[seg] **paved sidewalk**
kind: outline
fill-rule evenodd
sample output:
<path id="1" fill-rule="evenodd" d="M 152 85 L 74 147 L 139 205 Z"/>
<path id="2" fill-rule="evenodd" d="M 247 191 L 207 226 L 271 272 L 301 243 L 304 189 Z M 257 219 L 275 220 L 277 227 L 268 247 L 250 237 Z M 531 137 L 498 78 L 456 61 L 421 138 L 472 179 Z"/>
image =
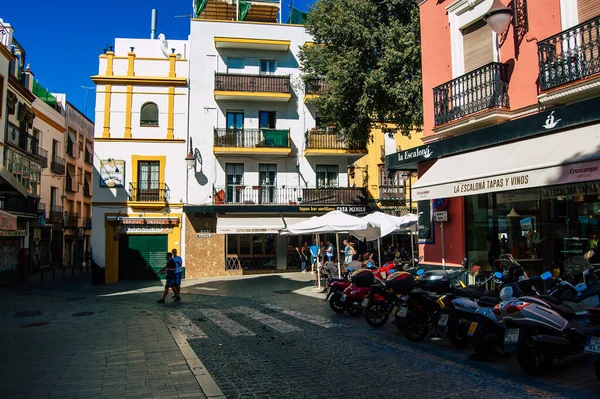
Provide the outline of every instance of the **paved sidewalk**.
<path id="1" fill-rule="evenodd" d="M 206 398 L 166 322 L 165 308 L 157 307 L 145 297 L 138 307 L 133 299 L 124 303 L 98 296 L 106 291 L 115 290 L 115 286 L 91 286 L 85 281 L 68 281 L 51 285 L 31 287 L 23 289 L 4 287 L 0 296 L 0 333 L 4 342 L 0 351 L 3 361 L 0 367 L 0 398 L 11 398 Z"/>

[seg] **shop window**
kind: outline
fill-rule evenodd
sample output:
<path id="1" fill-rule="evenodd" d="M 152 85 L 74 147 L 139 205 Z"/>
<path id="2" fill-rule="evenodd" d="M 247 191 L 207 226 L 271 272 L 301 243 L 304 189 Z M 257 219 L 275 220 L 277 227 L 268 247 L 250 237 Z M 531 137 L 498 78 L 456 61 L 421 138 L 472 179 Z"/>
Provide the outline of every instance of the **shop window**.
<path id="1" fill-rule="evenodd" d="M 276 234 L 226 234 L 227 246 L 227 260 L 226 269 L 236 269 L 241 267 L 245 269 L 272 269 L 276 268 Z"/>
<path id="2" fill-rule="evenodd" d="M 316 172 L 317 188 L 333 188 L 338 187 L 339 181 L 339 165 L 316 165 Z"/>
<path id="3" fill-rule="evenodd" d="M 148 102 L 141 106 L 140 126 L 151 126 L 155 127 L 159 126 L 159 111 L 158 106 L 152 102 Z"/>

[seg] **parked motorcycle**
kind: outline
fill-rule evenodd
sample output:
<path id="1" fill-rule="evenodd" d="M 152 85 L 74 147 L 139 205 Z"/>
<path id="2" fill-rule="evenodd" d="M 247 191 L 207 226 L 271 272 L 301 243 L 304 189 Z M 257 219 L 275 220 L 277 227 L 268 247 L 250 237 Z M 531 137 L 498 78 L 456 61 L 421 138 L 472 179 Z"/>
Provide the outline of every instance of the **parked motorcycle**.
<path id="1" fill-rule="evenodd" d="M 390 275 L 385 282 L 380 282 L 371 286 L 371 292 L 364 300 L 365 308 L 365 318 L 368 324 L 374 327 L 380 327 L 386 324 L 389 319 L 390 315 L 396 315 L 398 309 L 408 297 L 406 294 L 410 292 L 414 286 L 414 278 L 410 273 L 398 271 Z"/>
<path id="2" fill-rule="evenodd" d="M 594 368 L 597 379 L 600 380 L 600 333 L 595 336 L 591 336 L 587 337 L 584 349 L 584 352 L 589 354 L 595 357 Z M 600 326 L 600 308 L 588 308 L 589 313 L 588 316 L 588 323 L 594 326 Z"/>

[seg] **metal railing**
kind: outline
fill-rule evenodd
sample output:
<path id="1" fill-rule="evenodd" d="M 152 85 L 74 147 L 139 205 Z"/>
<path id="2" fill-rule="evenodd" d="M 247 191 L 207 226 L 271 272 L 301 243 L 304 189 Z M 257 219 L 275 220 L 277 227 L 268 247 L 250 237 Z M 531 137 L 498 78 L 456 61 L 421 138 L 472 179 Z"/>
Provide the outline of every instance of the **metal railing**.
<path id="1" fill-rule="evenodd" d="M 78 223 L 79 221 L 79 215 L 80 214 L 76 213 L 65 212 L 64 215 L 64 220 L 63 222 L 65 227 L 79 227 Z"/>
<path id="2" fill-rule="evenodd" d="M 502 108 L 509 109 L 508 82 L 508 65 L 493 62 L 434 88 L 433 87 L 434 107 L 434 120 L 436 126 L 491 108 Z"/>
<path id="3" fill-rule="evenodd" d="M 42 148 L 43 147 L 38 147 L 38 158 L 43 168 L 47 168 L 48 166 L 48 151 Z"/>
<path id="4" fill-rule="evenodd" d="M 166 183 L 153 182 L 145 183 L 145 184 L 134 182 L 129 183 L 129 197 L 131 201 L 144 202 L 162 202 L 169 203 L 170 189 Z"/>
<path id="5" fill-rule="evenodd" d="M 307 149 L 335 149 L 358 150 L 366 151 L 366 144 L 362 144 L 358 142 L 349 142 L 342 140 L 338 134 L 331 130 L 313 130 L 307 131 L 306 135 Z"/>
<path id="6" fill-rule="evenodd" d="M 379 200 L 406 200 L 405 186 L 389 185 L 379 185 Z"/>
<path id="7" fill-rule="evenodd" d="M 308 94 L 318 94 L 324 92 L 328 87 L 326 83 L 323 80 L 319 79 L 318 80 L 314 80 L 306 82 L 305 83 L 305 93 Z"/>
<path id="8" fill-rule="evenodd" d="M 237 185 L 212 186 L 214 191 L 213 200 L 214 205 L 236 204 L 257 205 L 301 205 L 305 204 L 316 205 L 320 204 L 327 205 L 366 205 L 367 199 L 366 188 L 322 188 L 278 187 L 271 185 L 259 185 L 255 186 Z"/>
<path id="9" fill-rule="evenodd" d="M 21 197 L 14 197 L 10 196 L 1 201 L 1 209 L 6 211 L 36 215 L 39 209 L 39 198 L 28 196 L 25 200 Z"/>
<path id="10" fill-rule="evenodd" d="M 38 155 L 39 142 L 37 138 L 23 131 L 17 126 L 12 123 L 7 121 L 5 139 L 6 142 L 20 148 L 28 153 L 37 157 Z"/>
<path id="11" fill-rule="evenodd" d="M 92 218 L 90 217 L 85 217 L 83 218 L 82 219 L 82 227 L 90 229 L 92 228 Z"/>
<path id="12" fill-rule="evenodd" d="M 61 221 L 63 220 L 63 207 L 61 206 L 54 205 L 53 207 L 52 205 L 49 213 L 49 217 L 48 217 L 50 220 Z"/>
<path id="13" fill-rule="evenodd" d="M 214 83 L 216 91 L 231 91 L 254 92 L 291 93 L 290 82 L 290 76 L 266 75 L 234 74 L 215 73 L 215 81 Z"/>
<path id="14" fill-rule="evenodd" d="M 61 157 L 55 155 L 52 160 L 50 168 L 52 172 L 63 175 L 65 174 L 65 159 Z"/>
<path id="15" fill-rule="evenodd" d="M 553 36 L 538 42 L 538 50 L 540 90 L 544 91 L 563 84 L 579 80 L 583 78 L 600 72 L 600 17 L 594 18 Z"/>
<path id="16" fill-rule="evenodd" d="M 214 128 L 214 147 L 252 148 L 269 147 L 290 148 L 290 130 L 276 129 L 236 129 Z"/>

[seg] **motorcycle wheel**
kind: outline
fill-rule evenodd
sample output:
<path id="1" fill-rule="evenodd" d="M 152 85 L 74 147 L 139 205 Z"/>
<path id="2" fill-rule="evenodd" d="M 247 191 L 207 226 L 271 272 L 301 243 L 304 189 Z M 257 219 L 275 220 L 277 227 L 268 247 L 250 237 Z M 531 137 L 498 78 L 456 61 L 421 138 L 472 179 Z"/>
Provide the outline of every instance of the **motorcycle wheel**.
<path id="1" fill-rule="evenodd" d="M 332 311 L 339 314 L 344 312 L 345 311 L 345 307 L 343 302 L 341 302 L 342 294 L 339 292 L 334 292 L 330 298 L 329 300 L 329 304 Z"/>
<path id="2" fill-rule="evenodd" d="M 429 332 L 429 328 L 430 318 L 428 314 L 424 311 L 420 310 L 412 310 L 414 311 L 409 311 L 403 322 L 403 328 L 402 330 L 404 335 L 409 341 L 414 342 L 420 342 L 424 340 L 427 336 Z"/>
<path id="3" fill-rule="evenodd" d="M 357 317 L 363 314 L 363 309 L 352 305 L 352 300 L 351 302 L 348 298 L 345 303 L 345 310 L 350 316 Z"/>
<path id="4" fill-rule="evenodd" d="M 548 373 L 551 369 L 553 364 L 554 356 L 548 354 L 542 351 L 537 351 L 529 347 L 523 343 L 520 343 L 517 349 L 517 359 L 522 369 L 532 376 L 540 376 Z"/>
<path id="5" fill-rule="evenodd" d="M 365 311 L 365 318 L 368 324 L 374 327 L 380 327 L 386 324 L 389 318 L 389 313 L 387 305 L 383 302 L 370 302 L 367 307 Z"/>
<path id="6" fill-rule="evenodd" d="M 403 327 L 404 319 L 403 317 L 395 316 L 395 324 L 397 328 L 400 332 L 403 332 Z"/>
<path id="7" fill-rule="evenodd" d="M 472 339 L 474 353 L 480 359 L 487 359 L 491 357 L 496 353 L 496 349 L 499 343 L 498 341 L 499 339 L 498 335 L 490 328 L 484 325 L 476 333 Z"/>
<path id="8" fill-rule="evenodd" d="M 464 348 L 471 344 L 473 340 L 473 338 L 467 335 L 470 324 L 466 322 L 457 312 L 453 312 L 449 315 L 447 324 L 446 333 L 449 341 L 455 346 L 459 348 Z"/>

